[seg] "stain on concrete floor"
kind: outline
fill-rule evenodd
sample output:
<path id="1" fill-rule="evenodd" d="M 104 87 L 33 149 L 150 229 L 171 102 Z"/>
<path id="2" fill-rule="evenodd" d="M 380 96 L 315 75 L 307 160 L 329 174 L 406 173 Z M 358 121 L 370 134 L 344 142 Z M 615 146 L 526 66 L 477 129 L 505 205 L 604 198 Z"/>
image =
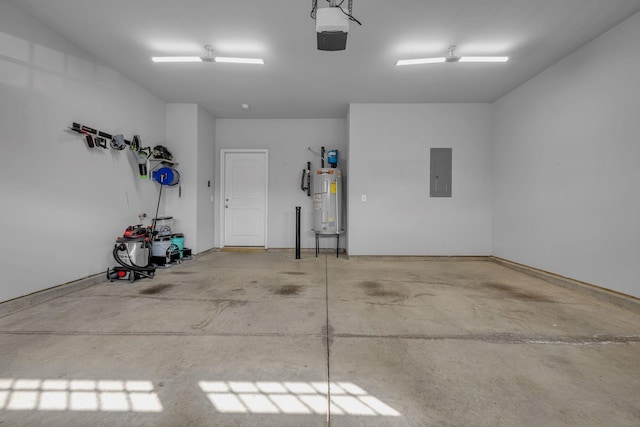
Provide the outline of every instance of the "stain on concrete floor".
<path id="1" fill-rule="evenodd" d="M 359 284 L 364 290 L 365 288 L 365 292 L 368 296 L 379 297 L 405 297 L 407 296 L 395 290 L 391 290 L 385 289 L 381 283 L 373 281 L 366 281 Z"/>
<path id="2" fill-rule="evenodd" d="M 299 285 L 284 285 L 274 288 L 272 288 L 271 291 L 273 294 L 285 296 L 293 296 L 298 295 L 302 291 L 303 287 Z"/>
<path id="3" fill-rule="evenodd" d="M 155 285 L 148 288 L 146 288 L 140 291 L 139 294 L 144 295 L 155 295 L 160 294 L 168 290 L 174 286 L 175 285 L 169 284 L 158 284 L 160 285 Z"/>
<path id="4" fill-rule="evenodd" d="M 482 283 L 482 287 L 496 292 L 501 297 L 503 297 L 534 302 L 555 303 L 555 301 L 542 294 L 535 293 L 521 290 L 512 286 L 501 283 L 490 282 Z"/>

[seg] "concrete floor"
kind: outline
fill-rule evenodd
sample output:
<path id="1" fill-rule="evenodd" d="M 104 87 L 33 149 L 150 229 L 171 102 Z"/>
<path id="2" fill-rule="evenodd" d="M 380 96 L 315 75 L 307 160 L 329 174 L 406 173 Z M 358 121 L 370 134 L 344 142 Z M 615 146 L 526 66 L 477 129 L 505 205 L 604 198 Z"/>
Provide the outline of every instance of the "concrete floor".
<path id="1" fill-rule="evenodd" d="M 325 425 L 342 426 L 640 426 L 640 314 L 586 294 L 564 288 L 487 260 L 457 260 L 413 258 L 336 258 L 331 254 L 305 254 L 297 262 L 291 252 L 262 253 L 210 252 L 196 259 L 158 272 L 152 281 L 101 283 L 7 313 L 6 303 L 0 309 L 0 426 L 321 426 Z"/>

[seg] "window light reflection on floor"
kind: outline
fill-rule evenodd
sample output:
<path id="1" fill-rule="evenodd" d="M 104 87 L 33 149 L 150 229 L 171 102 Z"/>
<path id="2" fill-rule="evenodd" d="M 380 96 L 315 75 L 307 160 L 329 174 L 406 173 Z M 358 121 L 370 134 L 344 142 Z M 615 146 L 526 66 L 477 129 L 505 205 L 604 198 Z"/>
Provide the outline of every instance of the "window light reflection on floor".
<path id="1" fill-rule="evenodd" d="M 202 381 L 198 384 L 215 409 L 221 413 L 302 415 L 327 414 L 329 403 L 331 415 L 374 416 L 398 417 L 400 413 L 352 382 L 309 382 L 265 381 L 250 382 L 246 381 Z M 151 381 L 68 379 L 0 379 L 0 411 L 31 411 L 132 412 L 154 413 L 163 412 L 163 407 Z"/>
<path id="2" fill-rule="evenodd" d="M 161 412 L 163 408 L 151 381 L 115 380 L 88 380 L 80 379 L 76 380 L 56 379 L 0 379 L 0 410 L 12 410 L 19 411 L 30 410 L 53 411 L 82 411 L 137 412 Z"/>
<path id="3" fill-rule="evenodd" d="M 199 385 L 217 411 L 223 413 L 270 414 L 327 414 L 328 406 L 327 401 L 328 391 L 327 382 L 248 382 L 226 381 L 200 381 Z M 400 413 L 379 399 L 370 395 L 364 390 L 355 384 L 348 382 L 330 382 L 330 402 L 332 415 L 373 416 L 385 416 L 398 417 Z"/>

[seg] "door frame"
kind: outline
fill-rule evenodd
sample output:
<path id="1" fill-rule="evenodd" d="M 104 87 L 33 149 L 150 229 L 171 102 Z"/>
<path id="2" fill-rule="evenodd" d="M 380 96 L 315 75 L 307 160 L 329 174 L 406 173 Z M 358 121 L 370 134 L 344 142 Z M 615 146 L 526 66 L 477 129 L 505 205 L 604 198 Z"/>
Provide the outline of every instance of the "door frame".
<path id="1" fill-rule="evenodd" d="M 268 196 L 269 190 L 268 181 L 269 169 L 268 171 L 269 161 L 268 157 L 269 151 L 268 149 L 220 149 L 220 184 L 219 205 L 220 219 L 219 223 L 221 236 L 220 243 L 220 247 L 224 248 L 226 243 L 225 226 L 225 204 L 224 200 L 225 196 L 225 178 L 226 154 L 231 153 L 248 154 L 252 153 L 263 154 L 265 162 L 264 191 L 265 196 L 264 207 L 264 248 L 268 250 Z"/>

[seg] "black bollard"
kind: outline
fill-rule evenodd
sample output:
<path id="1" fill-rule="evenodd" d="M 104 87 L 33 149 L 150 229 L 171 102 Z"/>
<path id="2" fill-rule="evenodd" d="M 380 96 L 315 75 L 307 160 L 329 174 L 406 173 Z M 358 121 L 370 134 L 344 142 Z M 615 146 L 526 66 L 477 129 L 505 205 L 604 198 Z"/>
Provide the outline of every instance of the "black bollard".
<path id="1" fill-rule="evenodd" d="M 300 219 L 301 207 L 297 205 L 296 210 L 296 244 L 295 253 L 296 259 L 300 259 Z"/>

